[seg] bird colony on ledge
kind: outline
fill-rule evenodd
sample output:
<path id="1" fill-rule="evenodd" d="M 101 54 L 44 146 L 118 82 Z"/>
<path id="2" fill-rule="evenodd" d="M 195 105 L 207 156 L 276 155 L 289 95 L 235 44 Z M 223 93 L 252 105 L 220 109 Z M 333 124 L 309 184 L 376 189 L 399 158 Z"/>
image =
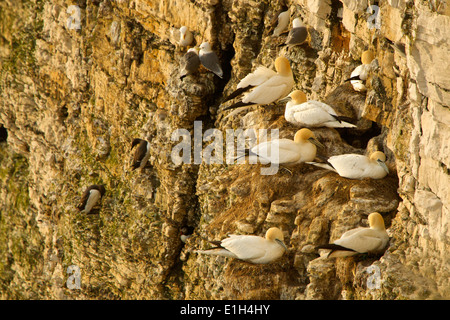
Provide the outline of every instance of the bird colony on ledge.
<path id="1" fill-rule="evenodd" d="M 382 179 L 390 172 L 385 164 L 386 156 L 382 151 L 376 151 L 368 156 L 357 154 L 348 154 L 336 155 L 326 159 L 318 159 L 316 153 L 317 147 L 326 148 L 307 127 L 355 128 L 350 119 L 338 115 L 332 106 L 320 101 L 308 100 L 305 93 L 300 90 L 293 90 L 295 83 L 289 60 L 283 56 L 277 56 L 274 62 L 275 70 L 262 66 L 257 67 L 254 71 L 245 76 L 238 84 L 235 91 L 223 99 L 219 113 L 234 109 L 227 117 L 243 112 L 251 105 L 266 106 L 277 102 L 285 104 L 284 116 L 286 121 L 299 128 L 292 139 L 276 139 L 262 142 L 245 151 L 247 159 L 256 158 L 261 164 L 276 163 L 290 172 L 287 167 L 302 163 L 326 169 L 348 179 Z M 220 241 L 209 241 L 214 247 L 203 250 L 192 250 L 198 254 L 217 255 L 238 259 L 255 264 L 266 264 L 275 261 L 288 251 L 285 244 L 282 230 L 276 227 L 268 228 L 264 238 L 256 235 L 232 235 Z M 389 241 L 382 215 L 374 211 L 368 217 L 369 227 L 361 227 L 347 231 L 337 240 L 329 244 L 316 246 L 321 259 L 350 256 L 365 253 L 383 253 Z M 180 61 L 179 77 L 182 82 L 184 78 L 199 72 L 201 66 L 223 79 L 223 71 L 218 57 L 208 42 L 204 42 L 198 47 L 190 47 Z M 281 46 L 292 48 L 296 46 L 309 45 L 310 39 L 308 29 L 298 17 L 292 20 L 292 29 L 288 32 L 284 32 L 289 24 L 290 15 L 289 10 L 278 15 L 278 24 L 273 32 L 274 36 L 286 35 L 286 40 Z M 361 56 L 361 65 L 354 69 L 346 81 L 350 82 L 354 90 L 364 94 L 366 88 L 365 83 L 371 70 L 371 63 L 374 59 L 374 53 L 368 49 Z M 92 208 L 106 195 L 104 185 L 92 185 L 85 190 L 78 209 L 86 214 L 99 213 Z M 150 157 L 151 142 L 137 138 L 132 141 L 131 149 L 135 148 L 132 170 L 144 169 Z M 183 50 L 195 43 L 193 33 L 185 26 L 172 31 L 172 37 L 177 39 L 177 45 Z M 181 231 L 181 241 L 185 244 L 194 232 L 194 228 L 185 226 Z M 226 107 L 225 103 L 234 99 L 238 100 Z"/>

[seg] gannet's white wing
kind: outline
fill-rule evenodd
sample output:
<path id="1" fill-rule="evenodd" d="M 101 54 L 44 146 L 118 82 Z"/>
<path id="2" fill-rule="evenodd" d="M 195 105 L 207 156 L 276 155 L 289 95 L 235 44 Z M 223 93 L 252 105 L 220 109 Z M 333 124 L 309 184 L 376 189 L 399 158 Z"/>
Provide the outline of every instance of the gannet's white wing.
<path id="1" fill-rule="evenodd" d="M 241 88 L 245 88 L 249 86 L 258 86 L 277 74 L 275 71 L 270 69 L 263 66 L 260 66 L 253 72 L 244 77 L 237 85 L 237 89 Z"/>
<path id="2" fill-rule="evenodd" d="M 385 245 L 387 242 L 382 232 L 368 228 L 360 228 L 360 229 L 345 237 L 334 241 L 334 243 L 343 247 L 348 248 L 360 253 L 373 252 L 382 249 L 383 244 Z"/>
<path id="3" fill-rule="evenodd" d="M 258 236 L 248 235 L 229 235 L 229 237 L 221 241 L 221 246 L 233 253 L 238 258 L 242 260 L 251 260 L 260 258 L 264 256 L 266 252 L 268 241 L 263 238 Z"/>

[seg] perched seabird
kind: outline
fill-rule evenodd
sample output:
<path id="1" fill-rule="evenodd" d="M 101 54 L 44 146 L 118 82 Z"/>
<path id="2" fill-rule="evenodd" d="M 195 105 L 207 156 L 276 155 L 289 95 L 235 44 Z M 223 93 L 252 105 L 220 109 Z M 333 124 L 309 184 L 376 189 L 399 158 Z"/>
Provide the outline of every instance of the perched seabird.
<path id="1" fill-rule="evenodd" d="M 374 53 L 369 50 L 365 50 L 361 56 L 361 60 L 362 64 L 356 67 L 352 72 L 349 79 L 344 80 L 346 81 L 350 81 L 354 89 L 355 90 L 361 92 L 366 91 L 365 81 L 367 80 L 370 70 L 371 69 L 370 64 L 374 58 Z"/>
<path id="2" fill-rule="evenodd" d="M 286 29 L 289 24 L 290 12 L 289 8 L 288 10 L 281 12 L 278 16 L 277 21 L 277 25 L 274 30 L 273 32 L 273 36 L 280 36 L 281 33 Z"/>
<path id="3" fill-rule="evenodd" d="M 238 83 L 237 88 L 234 92 L 224 99 L 223 103 L 234 98 L 250 89 L 251 91 L 245 94 L 242 100 L 230 106 L 223 108 L 223 110 L 257 104 L 262 105 L 266 105 L 276 101 L 287 96 L 291 90 L 294 84 L 293 74 L 288 59 L 280 55 L 275 61 L 275 66 L 276 72 L 263 66 L 258 67 L 255 71 L 249 74 Z"/>
<path id="4" fill-rule="evenodd" d="M 368 157 L 364 155 L 356 154 L 344 154 L 330 157 L 327 161 L 328 163 L 307 162 L 309 163 L 335 172 L 342 177 L 353 179 L 365 179 L 363 178 L 382 179 L 389 173 L 389 170 L 385 163 L 386 157 L 384 153 L 380 151 L 375 151 Z"/>
<path id="5" fill-rule="evenodd" d="M 270 263 L 278 259 L 288 250 L 284 242 L 284 237 L 282 232 L 279 228 L 273 227 L 266 231 L 265 238 L 253 235 L 229 235 L 229 237 L 220 241 L 212 241 L 210 242 L 218 247 L 205 250 L 197 250 L 198 253 L 213 255 L 217 255 L 234 258 L 256 264 L 265 264 Z"/>
<path id="6" fill-rule="evenodd" d="M 191 237 L 194 231 L 194 227 L 190 226 L 182 226 L 180 230 L 180 238 L 183 243 L 186 243 L 187 239 Z"/>
<path id="7" fill-rule="evenodd" d="M 357 127 L 350 123 L 343 121 L 343 117 L 339 117 L 333 108 L 327 104 L 318 101 L 312 100 L 307 101 L 305 93 L 300 90 L 296 90 L 289 94 L 291 101 L 287 102 L 284 115 L 286 120 L 292 124 L 304 127 L 333 127 L 337 128 L 352 127 Z"/>
<path id="8" fill-rule="evenodd" d="M 298 18 L 295 18 L 292 24 L 293 26 L 288 35 L 286 40 L 284 44 L 280 45 L 281 46 L 286 45 L 290 47 L 303 44 L 307 39 L 308 37 L 308 32 L 307 27 L 303 25 L 302 21 Z"/>
<path id="9" fill-rule="evenodd" d="M 368 216 L 369 224 L 369 228 L 359 227 L 346 232 L 337 240 L 330 244 L 322 245 L 315 248 L 318 249 L 327 249 L 328 251 L 326 258 L 342 257 L 351 256 L 360 253 L 379 253 L 385 248 L 389 241 L 389 237 L 386 231 L 383 217 L 378 212 L 373 212 Z"/>
<path id="10" fill-rule="evenodd" d="M 133 162 L 131 166 L 133 171 L 136 169 L 140 168 L 144 168 L 150 156 L 150 143 L 147 141 L 142 139 L 136 138 L 132 141 L 132 145 L 131 149 L 133 149 L 136 145 L 138 146 L 134 154 Z"/>
<path id="11" fill-rule="evenodd" d="M 191 31 L 185 26 L 182 26 L 179 30 L 180 36 L 179 41 L 179 45 L 182 46 L 189 46 L 193 41 L 193 35 Z"/>
<path id="12" fill-rule="evenodd" d="M 221 67 L 220 62 L 215 52 L 212 51 L 211 46 L 208 42 L 203 42 L 200 46 L 199 56 L 201 64 L 208 70 L 212 72 L 221 78 L 223 77 L 223 72 Z"/>
<path id="13" fill-rule="evenodd" d="M 197 71 L 200 65 L 200 60 L 198 54 L 198 49 L 196 48 L 190 48 L 187 52 L 182 58 L 180 64 L 180 79 L 182 79 L 186 76 L 191 74 Z"/>
<path id="14" fill-rule="evenodd" d="M 102 197 L 105 193 L 105 189 L 103 185 L 90 185 L 85 191 L 82 196 L 81 201 L 81 203 L 76 207 L 80 210 L 79 211 L 84 213 L 89 214 L 92 209 Z"/>
<path id="15" fill-rule="evenodd" d="M 316 146 L 323 148 L 324 147 L 315 137 L 313 132 L 306 128 L 302 128 L 295 133 L 294 140 L 286 139 L 276 139 L 263 142 L 251 148 L 248 152 L 248 157 L 256 157 L 261 163 L 265 164 L 269 163 L 287 165 L 294 165 L 299 163 L 313 161 L 316 156 L 317 149 Z"/>

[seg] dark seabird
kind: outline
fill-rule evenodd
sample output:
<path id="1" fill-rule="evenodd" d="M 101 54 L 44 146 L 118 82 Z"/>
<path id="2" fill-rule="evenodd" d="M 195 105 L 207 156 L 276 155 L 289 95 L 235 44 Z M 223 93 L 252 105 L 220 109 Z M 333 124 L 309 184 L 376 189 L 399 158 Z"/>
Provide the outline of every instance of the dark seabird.
<path id="1" fill-rule="evenodd" d="M 103 196 L 105 192 L 105 189 L 103 185 L 92 185 L 87 188 L 83 194 L 80 205 L 76 207 L 80 210 L 79 211 L 89 214 L 92 209 Z"/>
<path id="2" fill-rule="evenodd" d="M 223 72 L 218 58 L 215 52 L 212 51 L 211 46 L 208 42 L 204 42 L 200 45 L 200 49 L 199 56 L 201 64 L 208 70 L 212 72 L 222 79 L 223 76 Z"/>
<path id="3" fill-rule="evenodd" d="M 195 48 L 190 48 L 181 60 L 180 65 L 180 79 L 182 79 L 186 76 L 191 74 L 197 71 L 200 65 L 200 59 L 198 55 L 198 50 Z"/>
<path id="4" fill-rule="evenodd" d="M 303 44 L 306 41 L 308 37 L 308 31 L 306 27 L 304 26 L 299 18 L 295 18 L 293 21 L 293 26 L 289 33 L 287 38 L 284 44 L 280 45 L 281 46 L 286 45 L 290 47 Z"/>
<path id="5" fill-rule="evenodd" d="M 192 235 L 194 231 L 194 227 L 190 226 L 183 226 L 180 230 L 180 238 L 183 243 L 186 243 L 187 239 L 192 236 Z"/>
<path id="6" fill-rule="evenodd" d="M 150 156 L 150 143 L 147 141 L 142 139 L 136 138 L 132 141 L 132 145 L 131 149 L 133 149 L 137 144 L 138 146 L 134 155 L 133 162 L 131 166 L 133 171 L 134 170 L 140 168 L 144 168 Z"/>

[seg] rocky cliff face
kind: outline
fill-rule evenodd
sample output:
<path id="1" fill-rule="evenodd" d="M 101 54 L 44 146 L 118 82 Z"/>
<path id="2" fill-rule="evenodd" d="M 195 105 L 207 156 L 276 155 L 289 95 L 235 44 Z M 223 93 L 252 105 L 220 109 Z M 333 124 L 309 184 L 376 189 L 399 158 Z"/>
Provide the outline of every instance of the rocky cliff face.
<path id="1" fill-rule="evenodd" d="M 0 147 L 1 206 L 0 235 L 0 290 L 2 299 L 411 299 L 450 298 L 450 128 L 450 65 L 449 52 L 450 8 L 445 1 L 407 1 L 385 0 L 369 7 L 367 2 L 352 0 L 243 1 L 63 0 L 0 1 L 0 122 L 3 126 Z M 280 137 L 291 137 L 297 129 L 285 121 L 282 105 L 251 108 L 249 112 L 230 116 L 218 110 L 221 99 L 235 88 L 240 79 L 260 65 L 273 68 L 273 60 L 281 54 L 289 58 L 296 82 L 295 88 L 304 90 L 309 98 L 328 102 L 357 123 L 357 129 L 312 129 L 327 149 L 319 151 L 323 157 L 350 152 L 362 154 L 377 149 L 386 152 L 390 174 L 382 180 L 350 180 L 306 164 L 272 175 L 260 175 L 260 166 L 197 162 L 174 164 L 170 151 L 180 142 L 171 138 L 177 128 L 190 131 L 194 150 L 195 123 L 201 124 L 203 132 L 214 127 L 225 134 L 226 129 L 279 129 Z M 208 247 L 207 239 L 218 240 L 230 233 L 263 235 L 270 226 L 282 228 L 289 251 L 279 261 L 268 265 L 256 265 L 220 257 L 198 255 L 193 250 Z M 320 260 L 314 247 L 336 239 L 348 229 L 367 225 L 367 215 L 375 210 L 383 214 L 391 241 L 384 255 Z M 180 81 L 178 66 L 185 49 L 175 44 L 171 31 L 185 25 L 193 32 L 197 45 L 208 40 L 219 57 L 224 71 L 223 80 L 204 69 Z M 308 26 L 311 43 L 293 48 L 281 47 L 286 36 L 272 37 L 271 24 L 279 12 L 288 8 Z M 375 52 L 374 69 L 369 78 L 366 93 L 355 92 L 345 79 L 360 62 L 361 53 L 368 48 Z M 96 182 L 104 184 L 107 190 L 98 214 L 84 215 L 75 208 L 85 187 Z M 131 140 L 138 136 L 152 143 L 149 165 L 143 170 L 131 171 Z M 193 236 L 185 244 L 180 241 L 179 232 L 184 225 L 195 227 Z M 79 289 L 67 281 L 79 277 Z M 75 267 L 80 273 L 70 274 Z"/>

